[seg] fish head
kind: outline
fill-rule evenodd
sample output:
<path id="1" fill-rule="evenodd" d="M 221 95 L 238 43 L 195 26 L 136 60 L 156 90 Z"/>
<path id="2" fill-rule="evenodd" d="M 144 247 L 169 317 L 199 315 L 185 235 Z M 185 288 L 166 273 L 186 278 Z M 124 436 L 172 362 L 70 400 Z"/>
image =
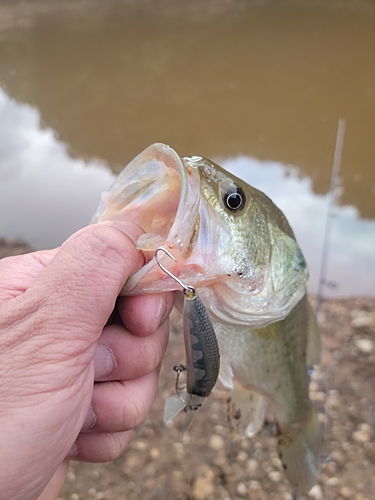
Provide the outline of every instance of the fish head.
<path id="1" fill-rule="evenodd" d="M 199 156 L 181 157 L 171 148 L 163 144 L 153 144 L 130 163 L 120 174 L 114 184 L 102 196 L 102 201 L 92 221 L 129 220 L 139 225 L 145 233 L 137 240 L 137 246 L 147 256 L 147 264 L 130 278 L 121 293 L 130 295 L 175 290 L 181 290 L 181 286 L 161 269 L 155 257 L 156 249 L 161 246 L 168 250 L 175 260 L 159 252 L 158 259 L 167 270 L 188 286 L 194 286 L 212 316 L 221 322 L 244 324 L 249 324 L 254 327 L 261 327 L 284 318 L 305 293 L 305 285 L 308 278 L 307 266 L 290 227 L 282 213 L 267 196 L 209 160 Z"/>

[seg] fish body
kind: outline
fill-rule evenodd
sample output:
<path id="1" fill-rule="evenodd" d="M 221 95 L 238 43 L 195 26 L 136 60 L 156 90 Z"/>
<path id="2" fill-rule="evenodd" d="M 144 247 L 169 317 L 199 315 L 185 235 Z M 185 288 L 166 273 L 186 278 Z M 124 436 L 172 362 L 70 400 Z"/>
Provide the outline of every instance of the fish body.
<path id="1" fill-rule="evenodd" d="M 286 218 L 266 195 L 237 178 L 209 160 L 198 156 L 180 158 L 174 150 L 163 144 L 153 144 L 127 166 L 107 192 L 103 193 L 101 202 L 92 222 L 120 219 L 130 220 L 138 224 L 145 232 L 136 243 L 149 259 L 148 263 L 128 280 L 122 292 L 129 295 L 181 289 L 176 281 L 161 270 L 153 256 L 160 244 L 171 253 L 176 261 L 160 259 L 172 274 L 188 285 L 194 287 L 208 312 L 218 339 L 220 354 L 220 380 L 231 392 L 229 400 L 229 413 L 232 424 L 239 434 L 251 436 L 262 426 L 267 401 L 275 414 L 278 432 L 278 449 L 287 476 L 295 491 L 305 493 L 313 486 L 318 475 L 321 432 L 315 411 L 308 395 L 308 367 L 320 361 L 320 341 L 314 318 L 306 297 L 307 265 Z"/>

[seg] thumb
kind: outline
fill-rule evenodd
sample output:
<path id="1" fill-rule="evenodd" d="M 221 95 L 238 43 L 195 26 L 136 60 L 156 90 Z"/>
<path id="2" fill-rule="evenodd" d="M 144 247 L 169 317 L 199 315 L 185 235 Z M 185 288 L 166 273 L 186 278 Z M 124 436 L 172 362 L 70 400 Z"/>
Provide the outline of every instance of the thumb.
<path id="1" fill-rule="evenodd" d="M 76 233 L 65 242 L 54 257 L 23 295 L 23 299 L 30 298 L 35 307 L 43 310 L 48 322 L 69 330 L 88 329 L 92 334 L 94 328 L 99 336 L 115 305 L 116 299 L 121 289 L 130 275 L 137 271 L 144 264 L 142 254 L 137 251 L 134 242 L 142 233 L 141 228 L 132 223 L 117 221 L 113 223 L 105 223 L 89 226 Z"/>

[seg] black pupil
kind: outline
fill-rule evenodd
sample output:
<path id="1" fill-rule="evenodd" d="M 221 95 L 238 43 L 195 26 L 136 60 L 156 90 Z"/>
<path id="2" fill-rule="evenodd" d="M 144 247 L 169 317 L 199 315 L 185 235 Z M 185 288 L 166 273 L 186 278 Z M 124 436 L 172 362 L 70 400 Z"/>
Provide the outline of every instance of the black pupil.
<path id="1" fill-rule="evenodd" d="M 237 209 L 241 205 L 242 199 L 242 197 L 238 194 L 232 194 L 228 196 L 227 201 L 228 206 L 233 209 Z"/>
<path id="2" fill-rule="evenodd" d="M 232 190 L 226 193 L 225 198 L 225 203 L 227 207 L 231 210 L 236 211 L 242 209 L 245 203 L 245 196 L 240 188 L 237 188 L 237 190 Z"/>

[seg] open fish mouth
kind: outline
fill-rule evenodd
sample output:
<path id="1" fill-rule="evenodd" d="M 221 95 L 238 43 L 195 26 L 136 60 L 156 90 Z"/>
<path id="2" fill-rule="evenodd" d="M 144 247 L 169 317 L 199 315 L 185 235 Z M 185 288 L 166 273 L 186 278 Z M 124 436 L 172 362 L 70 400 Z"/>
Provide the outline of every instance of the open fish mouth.
<path id="1" fill-rule="evenodd" d="M 111 220 L 127 220 L 135 223 L 143 229 L 144 233 L 137 241 L 137 248 L 143 251 L 149 261 L 145 266 L 131 277 L 124 288 L 121 294 L 130 294 L 174 290 L 178 288 L 175 281 L 163 273 L 157 264 L 154 256 L 157 248 L 164 245 L 178 261 L 175 263 L 167 257 L 166 266 L 172 273 L 194 286 L 203 274 L 204 264 L 201 257 L 194 259 L 198 254 L 196 245 L 200 224 L 199 205 L 200 201 L 199 182 L 199 175 L 196 169 L 190 169 L 173 149 L 166 145 L 158 143 L 149 147 L 139 155 L 122 171 L 109 189 L 102 194 L 101 202 L 91 221 L 93 223 Z M 184 260 L 184 267 L 178 264 Z"/>
<path id="2" fill-rule="evenodd" d="M 174 261 L 164 254 L 160 258 L 161 264 L 186 285 L 198 289 L 202 300 L 216 318 L 225 323 L 250 324 L 254 327 L 261 327 L 284 318 L 304 295 L 308 273 L 306 263 L 284 216 L 265 195 L 222 169 L 211 161 L 198 156 L 181 158 L 171 147 L 157 142 L 145 150 L 126 166 L 109 189 L 102 194 L 101 202 L 91 223 L 118 220 L 127 220 L 140 226 L 144 232 L 137 241 L 137 248 L 146 255 L 146 264 L 128 280 L 120 294 L 125 295 L 181 290 L 180 285 L 160 268 L 155 258 L 156 249 L 162 246 L 172 254 Z"/>

